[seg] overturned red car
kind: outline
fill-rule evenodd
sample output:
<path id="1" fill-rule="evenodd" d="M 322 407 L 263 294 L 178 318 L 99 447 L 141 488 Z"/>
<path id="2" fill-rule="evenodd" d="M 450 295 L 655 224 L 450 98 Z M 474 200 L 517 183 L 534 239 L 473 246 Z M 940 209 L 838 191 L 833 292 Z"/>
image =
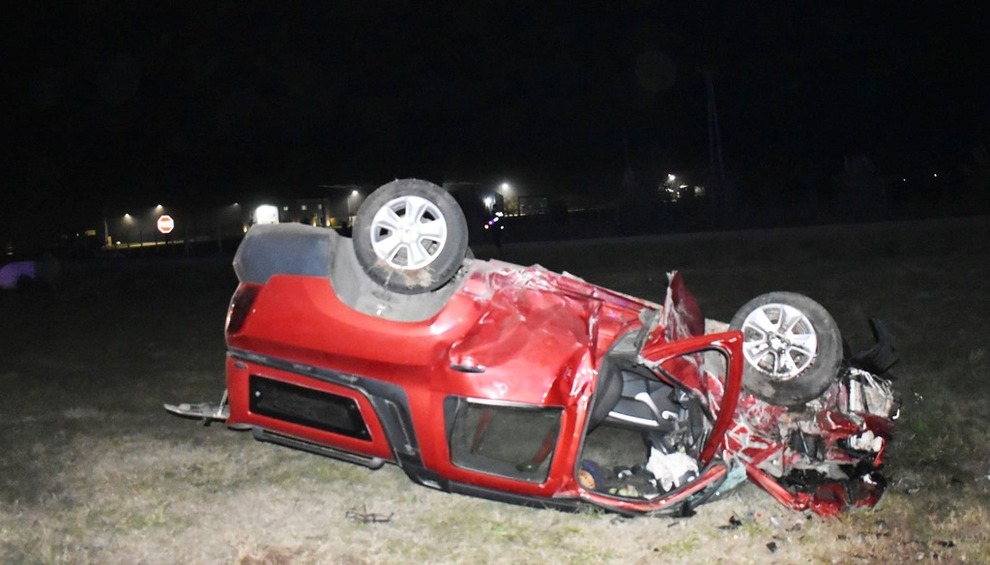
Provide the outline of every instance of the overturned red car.
<path id="1" fill-rule="evenodd" d="M 300 225 L 256 225 L 249 230 L 233 261 L 239 284 L 230 303 L 226 324 L 226 390 L 220 404 L 166 404 L 168 411 L 188 417 L 225 421 L 229 429 L 250 430 L 254 438 L 374 468 L 396 464 L 414 481 L 433 488 L 514 503 L 570 509 L 586 503 L 625 514 L 689 514 L 693 508 L 749 478 L 790 508 L 834 516 L 847 507 L 875 505 L 886 486 L 879 471 L 899 407 L 888 374 L 897 357 L 882 323 L 872 321 L 878 344 L 856 355 L 846 354 L 836 324 L 824 308 L 805 296 L 775 291 L 746 303 L 728 324 L 705 319 L 679 274 L 671 272 L 664 304 L 656 304 L 540 268 L 472 258 L 464 218 L 452 196 L 429 182 L 406 178 L 383 185 L 359 209 L 351 239 L 329 230 Z"/>

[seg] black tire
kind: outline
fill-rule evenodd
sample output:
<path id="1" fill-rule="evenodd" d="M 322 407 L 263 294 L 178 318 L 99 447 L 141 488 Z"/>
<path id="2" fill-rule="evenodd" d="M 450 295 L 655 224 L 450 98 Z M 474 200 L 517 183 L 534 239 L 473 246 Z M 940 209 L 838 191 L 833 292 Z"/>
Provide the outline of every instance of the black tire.
<path id="1" fill-rule="evenodd" d="M 821 395 L 836 380 L 842 360 L 842 339 L 835 321 L 823 306 L 804 295 L 787 292 L 771 292 L 755 298 L 744 305 L 733 317 L 730 323 L 731 328 L 744 331 L 744 360 L 743 385 L 748 392 L 769 403 L 784 406 L 801 405 Z"/>
<path id="2" fill-rule="evenodd" d="M 374 191 L 360 206 L 355 217 L 352 239 L 358 261 L 369 277 L 389 290 L 404 294 L 414 294 L 432 291 L 446 284 L 455 274 L 464 260 L 468 242 L 467 225 L 462 211 L 452 196 L 441 188 L 430 182 L 414 179 L 401 179 L 386 184 Z"/>

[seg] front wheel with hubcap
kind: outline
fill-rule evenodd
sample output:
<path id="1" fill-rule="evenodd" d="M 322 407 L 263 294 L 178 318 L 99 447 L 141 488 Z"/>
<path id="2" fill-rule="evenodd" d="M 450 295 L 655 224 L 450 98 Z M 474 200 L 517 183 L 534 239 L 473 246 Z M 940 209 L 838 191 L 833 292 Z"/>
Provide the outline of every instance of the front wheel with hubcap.
<path id="1" fill-rule="evenodd" d="M 747 302 L 730 321 L 730 328 L 741 330 L 744 336 L 743 350 L 744 358 L 743 384 L 747 391 L 761 399 L 776 405 L 790 406 L 803 404 L 821 395 L 836 379 L 842 359 L 842 345 L 840 333 L 834 320 L 824 307 L 806 296 L 788 292 L 771 292 Z"/>

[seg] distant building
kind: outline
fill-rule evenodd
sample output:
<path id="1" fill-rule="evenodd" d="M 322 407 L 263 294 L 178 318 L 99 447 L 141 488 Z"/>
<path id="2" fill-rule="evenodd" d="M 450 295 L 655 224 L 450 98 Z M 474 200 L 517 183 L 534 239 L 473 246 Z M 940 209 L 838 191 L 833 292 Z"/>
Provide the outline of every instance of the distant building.
<path id="1" fill-rule="evenodd" d="M 548 214 L 550 210 L 550 198 L 546 196 L 533 195 L 535 196 L 518 196 L 518 215 L 522 216 Z"/>
<path id="2" fill-rule="evenodd" d="M 284 223 L 300 223 L 315 226 L 330 227 L 332 218 L 336 219 L 331 210 L 331 205 L 329 199 L 321 198 L 303 198 L 305 199 L 282 200 L 279 206 L 279 222 Z"/>
<path id="3" fill-rule="evenodd" d="M 468 227 L 469 239 L 476 243 L 484 241 L 486 237 L 486 227 L 496 214 L 504 211 L 505 207 L 504 197 L 491 186 L 483 183 L 469 182 L 445 182 L 442 187 L 452 194 L 464 213 Z"/>

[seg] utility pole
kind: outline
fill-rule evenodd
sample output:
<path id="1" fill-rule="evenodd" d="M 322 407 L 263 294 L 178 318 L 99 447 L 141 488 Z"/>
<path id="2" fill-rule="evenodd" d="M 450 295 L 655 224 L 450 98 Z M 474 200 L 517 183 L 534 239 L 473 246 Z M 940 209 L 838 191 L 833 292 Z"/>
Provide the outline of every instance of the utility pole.
<path id="1" fill-rule="evenodd" d="M 104 235 L 103 248 L 108 251 L 112 246 L 112 240 L 109 232 L 107 216 L 107 209 L 108 208 L 104 207 L 102 217 L 103 215 L 103 229 Z"/>
<path id="2" fill-rule="evenodd" d="M 708 116 L 709 160 L 709 170 L 711 190 L 715 198 L 717 198 L 723 210 L 727 210 L 731 204 L 731 200 L 725 180 L 724 166 L 717 111 L 714 92 L 713 71 L 704 71 L 706 85 Z"/>

